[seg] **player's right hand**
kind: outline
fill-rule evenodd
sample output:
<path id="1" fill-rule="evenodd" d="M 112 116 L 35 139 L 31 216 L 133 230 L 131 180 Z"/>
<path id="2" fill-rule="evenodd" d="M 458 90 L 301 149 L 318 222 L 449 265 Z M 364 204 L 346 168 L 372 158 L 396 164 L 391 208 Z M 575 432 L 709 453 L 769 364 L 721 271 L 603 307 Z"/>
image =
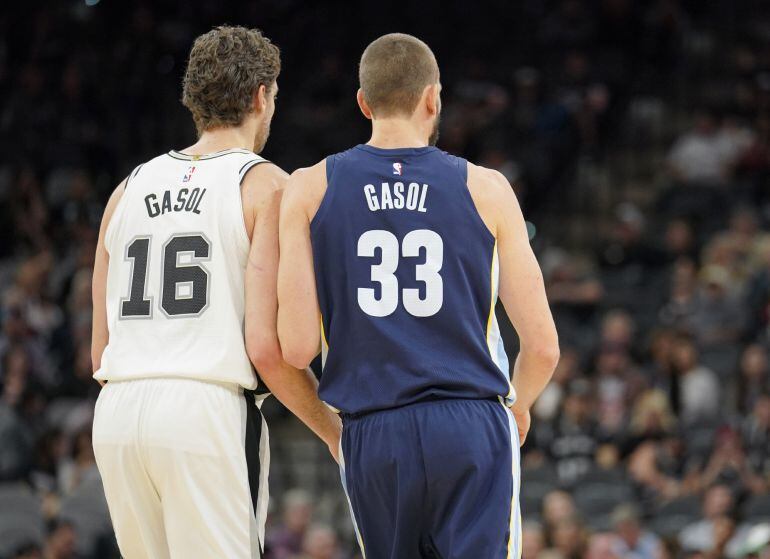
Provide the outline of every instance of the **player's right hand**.
<path id="1" fill-rule="evenodd" d="M 340 459 L 339 455 L 340 447 L 339 441 L 331 443 L 327 445 L 331 454 L 334 459 L 338 464 L 340 463 Z"/>
<path id="2" fill-rule="evenodd" d="M 520 412 L 511 407 L 511 410 L 515 419 L 519 437 L 520 446 L 523 446 L 530 428 L 531 420 L 531 416 L 529 410 L 524 412 Z"/>

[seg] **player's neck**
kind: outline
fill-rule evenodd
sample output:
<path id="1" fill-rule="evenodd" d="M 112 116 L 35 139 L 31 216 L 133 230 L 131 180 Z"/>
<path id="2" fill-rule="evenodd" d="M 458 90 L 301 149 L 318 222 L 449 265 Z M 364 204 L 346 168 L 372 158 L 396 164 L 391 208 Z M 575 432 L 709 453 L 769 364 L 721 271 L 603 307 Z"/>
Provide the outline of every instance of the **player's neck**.
<path id="1" fill-rule="evenodd" d="M 381 119 L 372 121 L 372 135 L 367 144 L 382 149 L 412 148 L 410 147 L 424 147 L 428 146 L 428 140 L 430 133 L 422 130 L 416 123 L 408 119 Z"/>
<path id="2" fill-rule="evenodd" d="M 191 155 L 204 155 L 237 148 L 249 150 L 254 150 L 254 146 L 256 131 L 254 126 L 246 125 L 235 127 L 226 127 L 213 129 L 203 132 L 196 143 L 182 150 L 185 153 Z"/>

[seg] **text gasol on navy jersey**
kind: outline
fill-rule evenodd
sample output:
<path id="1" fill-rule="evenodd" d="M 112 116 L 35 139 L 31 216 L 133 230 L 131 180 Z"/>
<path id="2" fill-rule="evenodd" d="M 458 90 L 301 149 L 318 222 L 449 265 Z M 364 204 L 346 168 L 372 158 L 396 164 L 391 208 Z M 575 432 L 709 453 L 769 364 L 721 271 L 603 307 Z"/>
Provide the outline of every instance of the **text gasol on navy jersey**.
<path id="1" fill-rule="evenodd" d="M 244 310 L 244 276 L 250 242 L 244 225 L 241 194 L 241 182 L 247 170 L 265 160 L 248 150 L 234 149 L 203 156 L 192 156 L 172 151 L 137 167 L 128 177 L 123 194 L 105 234 L 105 246 L 110 256 L 107 278 L 107 310 L 109 341 L 102 358 L 102 366 L 94 377 L 101 380 L 119 380 L 155 377 L 179 377 L 238 384 L 249 389 L 256 388 L 256 378 L 246 353 L 243 338 Z"/>
<path id="2" fill-rule="evenodd" d="M 394 182 L 392 185 L 388 182 L 380 182 L 379 188 L 372 184 L 368 184 L 363 187 L 363 191 L 368 206 L 371 211 L 394 209 L 403 209 L 427 213 L 426 200 L 429 184 L 421 184 L 414 182 L 409 183 L 405 186 L 404 182 Z"/>
<path id="3" fill-rule="evenodd" d="M 434 147 L 387 149 L 363 145 L 326 158 L 327 189 L 311 224 L 312 246 L 323 330 L 321 343 L 323 367 L 319 393 L 329 405 L 349 414 L 397 407 L 430 398 L 513 398 L 508 363 L 494 312 L 497 296 L 498 273 L 496 240 L 478 213 L 467 186 L 467 163 Z"/>

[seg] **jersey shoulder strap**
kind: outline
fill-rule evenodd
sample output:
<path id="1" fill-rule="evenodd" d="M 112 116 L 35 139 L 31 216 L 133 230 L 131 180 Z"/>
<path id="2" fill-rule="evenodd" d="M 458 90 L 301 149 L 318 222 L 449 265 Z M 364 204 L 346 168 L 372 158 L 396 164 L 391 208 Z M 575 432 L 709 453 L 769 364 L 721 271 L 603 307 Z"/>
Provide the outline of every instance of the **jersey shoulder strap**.
<path id="1" fill-rule="evenodd" d="M 455 166 L 460 174 L 462 181 L 467 183 L 468 171 L 468 164 L 467 160 L 461 157 L 450 154 L 446 152 L 441 152 L 447 159 L 451 163 Z"/>
<path id="2" fill-rule="evenodd" d="M 244 181 L 245 176 L 251 169 L 257 165 L 264 163 L 269 163 L 269 161 L 256 154 L 253 154 L 253 157 L 249 157 L 247 161 L 242 165 L 239 171 L 239 185 Z"/>
<path id="3" fill-rule="evenodd" d="M 140 171 L 144 164 L 144 162 L 133 169 L 133 171 L 126 177 L 125 181 L 124 190 L 126 190 L 131 180 L 136 177 Z"/>

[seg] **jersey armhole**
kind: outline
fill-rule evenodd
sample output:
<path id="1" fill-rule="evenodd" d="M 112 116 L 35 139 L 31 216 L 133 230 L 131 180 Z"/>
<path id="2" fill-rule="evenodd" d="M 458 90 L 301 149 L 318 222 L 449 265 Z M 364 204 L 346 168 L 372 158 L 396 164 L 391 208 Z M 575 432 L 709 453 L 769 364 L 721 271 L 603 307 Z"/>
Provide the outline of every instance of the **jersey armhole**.
<path id="1" fill-rule="evenodd" d="M 111 249 L 114 239 L 115 234 L 114 231 L 122 215 L 125 204 L 128 197 L 127 188 L 129 180 L 136 174 L 133 171 L 125 180 L 126 184 L 124 185 L 122 194 L 115 208 L 105 231 L 104 240 L 104 247 L 108 255 L 111 257 L 112 253 Z"/>
<path id="2" fill-rule="evenodd" d="M 479 226 L 481 231 L 494 243 L 498 240 L 486 224 L 481 216 L 471 193 L 468 183 L 468 161 L 459 157 L 455 157 L 455 162 L 462 181 L 462 189 L 470 206 L 474 221 L 476 221 Z"/>
<path id="3" fill-rule="evenodd" d="M 124 186 L 123 191 L 127 190 L 130 181 L 136 176 L 137 176 L 140 170 L 144 164 L 140 164 L 126 177 Z"/>
<path id="4" fill-rule="evenodd" d="M 326 188 L 323 197 L 315 214 L 311 220 L 309 226 L 311 232 L 316 230 L 320 226 L 328 212 L 333 196 L 332 186 L 333 182 L 333 174 L 335 169 L 336 155 L 325 157 L 326 183 Z"/>
<path id="5" fill-rule="evenodd" d="M 249 238 L 248 231 L 243 210 L 243 199 L 242 184 L 247 173 L 256 166 L 263 163 L 269 163 L 269 161 L 261 157 L 257 156 L 256 158 L 248 161 L 241 167 L 239 171 L 237 192 L 238 210 L 240 217 L 240 222 L 241 226 L 239 235 L 245 240 L 247 246 L 251 246 L 251 239 Z"/>
<path id="6" fill-rule="evenodd" d="M 256 158 L 248 161 L 240 168 L 239 173 L 239 185 L 241 185 L 247 173 L 255 166 L 262 163 L 268 163 L 269 161 L 259 156 Z"/>

